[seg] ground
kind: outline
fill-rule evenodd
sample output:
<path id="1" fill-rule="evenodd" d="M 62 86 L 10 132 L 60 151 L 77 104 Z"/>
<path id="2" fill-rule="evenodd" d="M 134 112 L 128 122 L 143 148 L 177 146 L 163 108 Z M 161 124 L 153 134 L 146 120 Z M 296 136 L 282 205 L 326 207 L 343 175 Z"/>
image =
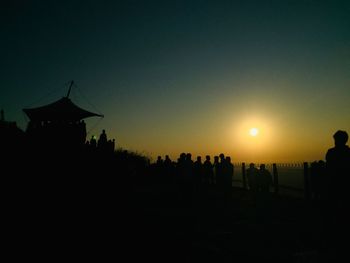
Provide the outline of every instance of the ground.
<path id="1" fill-rule="evenodd" d="M 286 196 L 270 194 L 258 196 L 255 200 L 250 192 L 241 188 L 232 188 L 230 193 L 225 194 L 214 187 L 202 187 L 198 189 L 185 189 L 173 184 L 154 183 L 154 184 L 134 183 L 122 185 L 117 188 L 92 185 L 84 190 L 56 188 L 54 192 L 47 188 L 44 193 L 32 191 L 9 202 L 4 214 L 4 238 L 14 259 L 19 255 L 24 255 L 28 258 L 41 258 L 48 254 L 49 258 L 72 259 L 95 259 L 101 261 L 109 259 L 132 262 L 136 261 L 163 262 L 250 262 L 260 260 L 271 262 L 319 262 L 323 252 L 323 237 L 321 211 L 319 206 L 312 202 Z"/>
<path id="2" fill-rule="evenodd" d="M 142 242 L 147 242 L 149 236 L 159 240 L 154 240 L 154 250 L 148 255 L 152 258 L 162 254 L 156 247 L 160 247 L 179 261 L 193 262 L 207 260 L 214 262 L 248 262 L 265 259 L 271 262 L 318 262 L 322 245 L 322 228 L 321 211 L 318 206 L 311 202 L 286 196 L 277 196 L 271 193 L 265 196 L 258 196 L 255 200 L 250 192 L 241 188 L 233 188 L 232 193 L 224 195 L 216 189 L 199 189 L 193 196 L 191 200 L 184 198 L 176 189 L 159 187 L 156 189 L 134 188 L 134 217 Z"/>

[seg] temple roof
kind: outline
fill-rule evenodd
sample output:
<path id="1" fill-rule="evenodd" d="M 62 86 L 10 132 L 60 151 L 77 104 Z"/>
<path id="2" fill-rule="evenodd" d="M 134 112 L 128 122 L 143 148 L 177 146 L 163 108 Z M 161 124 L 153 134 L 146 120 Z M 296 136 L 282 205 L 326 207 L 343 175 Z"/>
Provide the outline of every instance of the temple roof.
<path id="1" fill-rule="evenodd" d="M 96 116 L 103 117 L 102 115 L 85 110 L 81 108 L 76 105 L 67 97 L 63 97 L 57 101 L 50 104 L 35 108 L 26 109 L 22 109 L 27 115 L 31 121 L 78 121 L 85 118 Z"/>

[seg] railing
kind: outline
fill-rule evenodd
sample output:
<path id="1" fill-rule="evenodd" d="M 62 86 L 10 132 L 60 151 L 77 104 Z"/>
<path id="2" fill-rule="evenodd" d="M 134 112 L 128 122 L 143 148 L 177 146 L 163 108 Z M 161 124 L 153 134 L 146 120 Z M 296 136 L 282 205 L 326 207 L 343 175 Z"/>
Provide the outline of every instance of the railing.
<path id="1" fill-rule="evenodd" d="M 273 187 L 272 189 L 275 194 L 281 194 L 292 195 L 298 197 L 309 199 L 311 198 L 310 184 L 309 173 L 309 164 L 305 162 L 303 163 L 269 163 L 265 164 L 266 169 L 269 170 L 273 177 Z M 234 163 L 234 170 L 233 185 L 239 187 L 248 188 L 247 184 L 246 171 L 248 165 L 244 163 Z M 255 167 L 259 167 L 261 164 L 255 163 Z"/>
<path id="2" fill-rule="evenodd" d="M 311 175 L 310 171 L 312 170 L 307 162 L 302 163 L 266 163 L 265 168 L 272 174 L 273 184 L 270 190 L 275 194 L 290 195 L 301 198 L 310 199 L 317 195 L 319 199 L 319 193 L 316 193 L 315 189 L 311 182 L 313 182 L 314 177 L 314 173 Z M 233 163 L 234 169 L 233 179 L 232 182 L 232 186 L 241 187 L 245 189 L 249 189 L 246 173 L 248 166 L 244 163 Z M 157 174 L 165 172 L 161 168 L 157 172 L 157 167 L 153 166 L 156 170 L 152 171 Z M 217 180 L 215 175 L 211 180 L 210 178 L 211 184 L 216 184 Z M 172 174 L 176 174 L 173 169 L 168 171 L 164 173 Z M 259 168 L 260 164 L 259 163 L 255 163 L 255 167 Z"/>

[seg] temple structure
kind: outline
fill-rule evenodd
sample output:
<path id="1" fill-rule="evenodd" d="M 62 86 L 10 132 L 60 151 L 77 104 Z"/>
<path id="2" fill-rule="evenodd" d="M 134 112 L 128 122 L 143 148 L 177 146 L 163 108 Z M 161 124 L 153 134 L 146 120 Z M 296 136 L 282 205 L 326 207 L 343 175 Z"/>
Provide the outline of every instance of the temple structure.
<path id="1" fill-rule="evenodd" d="M 72 102 L 69 96 L 73 82 L 72 80 L 67 96 L 66 96 L 50 104 L 34 108 L 27 108 L 23 110 L 28 117 L 29 121 L 26 132 L 30 140 L 40 145 L 53 145 L 56 147 L 62 147 L 79 146 L 84 144 L 86 140 L 86 128 L 84 119 L 90 117 L 103 117 L 103 115 L 88 111 L 81 108 Z"/>

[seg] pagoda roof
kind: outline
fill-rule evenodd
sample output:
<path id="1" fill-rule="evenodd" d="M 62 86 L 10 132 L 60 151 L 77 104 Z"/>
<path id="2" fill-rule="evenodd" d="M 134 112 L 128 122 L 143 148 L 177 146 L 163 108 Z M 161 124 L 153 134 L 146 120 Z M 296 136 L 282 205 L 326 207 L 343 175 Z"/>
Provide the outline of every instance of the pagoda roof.
<path id="1" fill-rule="evenodd" d="M 85 118 L 96 116 L 103 117 L 103 115 L 91 112 L 81 108 L 73 103 L 68 97 L 64 97 L 54 102 L 40 107 L 22 109 L 24 111 L 31 121 L 77 121 L 81 120 Z"/>

